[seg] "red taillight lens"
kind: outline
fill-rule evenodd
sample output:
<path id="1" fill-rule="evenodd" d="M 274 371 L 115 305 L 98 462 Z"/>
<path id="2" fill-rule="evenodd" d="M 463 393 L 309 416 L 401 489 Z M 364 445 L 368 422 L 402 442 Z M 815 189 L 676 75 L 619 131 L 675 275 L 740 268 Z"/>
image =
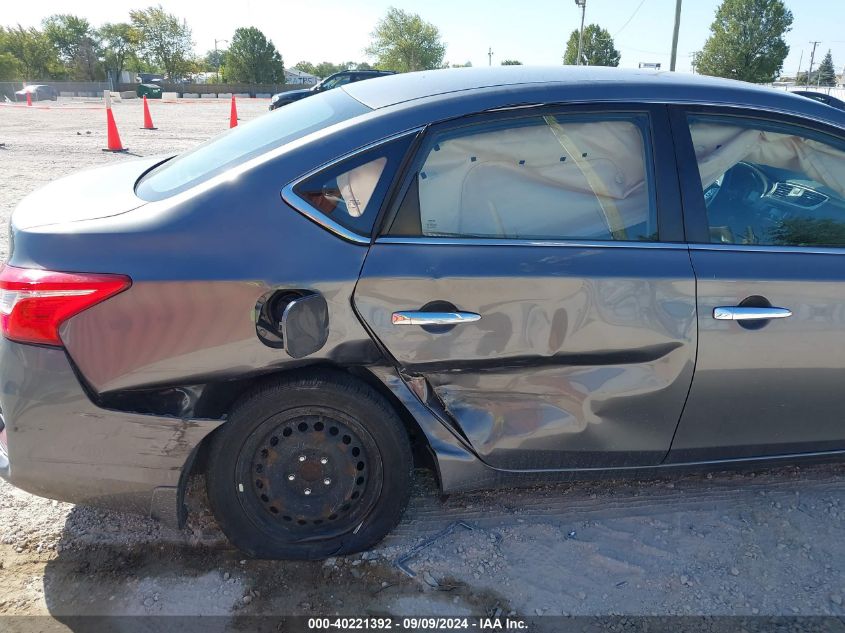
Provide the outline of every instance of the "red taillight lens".
<path id="1" fill-rule="evenodd" d="M 58 330 L 64 321 L 131 286 L 131 279 L 121 275 L 53 272 L 45 270 L 19 268 L 6 265 L 0 271 L 0 328 L 6 338 L 20 342 L 62 346 Z"/>

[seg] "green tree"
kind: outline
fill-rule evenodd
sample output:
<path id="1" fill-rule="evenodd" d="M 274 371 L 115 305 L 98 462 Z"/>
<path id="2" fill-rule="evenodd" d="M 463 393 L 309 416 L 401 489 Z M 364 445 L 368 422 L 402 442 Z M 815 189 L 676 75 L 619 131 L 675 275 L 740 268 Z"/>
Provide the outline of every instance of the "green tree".
<path id="1" fill-rule="evenodd" d="M 214 49 L 208 51 L 203 58 L 203 65 L 207 71 L 216 71 L 220 67 L 224 66 L 226 62 L 226 57 L 227 49 L 222 49 L 212 50 Z"/>
<path id="2" fill-rule="evenodd" d="M 306 61 L 299 61 L 292 67 L 295 69 L 309 74 L 316 75 L 316 67 L 313 63 Z"/>
<path id="3" fill-rule="evenodd" d="M 21 76 L 21 65 L 15 56 L 7 52 L 0 52 L 0 81 L 7 81 L 19 79 Z"/>
<path id="4" fill-rule="evenodd" d="M 694 54 L 693 61 L 698 71 L 703 74 L 737 79 L 751 82 L 764 83 L 773 81 L 779 74 L 789 50 L 783 36 L 792 28 L 793 16 L 781 0 L 723 0 L 710 27 L 711 33 L 702 50 Z"/>
<path id="5" fill-rule="evenodd" d="M 581 65 L 602 66 L 610 66 L 615 67 L 619 65 L 621 56 L 619 51 L 615 48 L 614 41 L 609 32 L 596 24 L 590 24 L 584 28 Z M 564 65 L 577 65 L 577 59 L 579 36 L 579 29 L 574 29 L 571 34 L 567 43 L 563 60 Z"/>
<path id="6" fill-rule="evenodd" d="M 521 61 L 509 59 L 504 60 L 500 62 L 502 66 L 515 65 L 523 65 Z"/>
<path id="7" fill-rule="evenodd" d="M 230 80 L 255 84 L 284 82 L 284 68 L 282 59 L 272 40 L 268 40 L 260 30 L 254 27 L 236 29 L 227 54 L 227 76 Z"/>
<path id="8" fill-rule="evenodd" d="M 371 44 L 364 50 L 369 56 L 375 58 L 377 67 L 402 72 L 414 71 L 438 68 L 442 65 L 446 47 L 442 41 L 437 27 L 425 21 L 417 14 L 411 14 L 391 6 L 384 18 L 379 21 L 371 36 Z"/>
<path id="9" fill-rule="evenodd" d="M 832 55 L 829 49 L 820 65 L 818 71 L 818 85 L 827 86 L 836 86 L 836 73 L 832 58 Z"/>
<path id="10" fill-rule="evenodd" d="M 56 14 L 45 18 L 42 22 L 44 33 L 56 50 L 67 74 L 76 79 L 91 80 L 98 78 L 100 70 L 99 58 L 100 54 L 98 34 L 91 26 L 87 19 L 69 14 Z"/>
<path id="11" fill-rule="evenodd" d="M 0 26 L 0 81 L 5 81 L 16 80 L 22 78 L 22 67 L 19 61 L 9 50 L 7 30 Z"/>
<path id="12" fill-rule="evenodd" d="M 322 78 L 328 77 L 330 75 L 348 69 L 347 65 L 341 64 L 337 64 L 325 61 L 315 65 L 313 74 Z"/>
<path id="13" fill-rule="evenodd" d="M 130 11 L 131 24 L 139 32 L 138 56 L 152 67 L 161 68 L 170 80 L 178 80 L 190 70 L 193 44 L 191 38 L 191 31 L 186 22 L 167 12 L 160 6 Z"/>
<path id="14" fill-rule="evenodd" d="M 93 31 L 87 19 L 69 14 L 56 14 L 45 18 L 42 22 L 44 33 L 56 49 L 60 59 L 63 63 L 69 66 L 73 64 L 81 46 L 84 40 L 92 35 Z"/>
<path id="15" fill-rule="evenodd" d="M 129 61 L 136 52 L 140 42 L 139 32 L 131 25 L 127 23 L 106 23 L 98 30 L 101 46 L 105 71 L 112 80 L 114 87 L 120 82 L 120 76 Z"/>
<path id="16" fill-rule="evenodd" d="M 45 79 L 51 77 L 55 70 L 60 69 L 56 51 L 49 39 L 44 33 L 34 28 L 25 29 L 18 24 L 17 28 L 9 28 L 4 30 L 2 40 L 3 49 L 1 52 L 13 56 L 17 62 L 19 77 L 27 81 Z"/>

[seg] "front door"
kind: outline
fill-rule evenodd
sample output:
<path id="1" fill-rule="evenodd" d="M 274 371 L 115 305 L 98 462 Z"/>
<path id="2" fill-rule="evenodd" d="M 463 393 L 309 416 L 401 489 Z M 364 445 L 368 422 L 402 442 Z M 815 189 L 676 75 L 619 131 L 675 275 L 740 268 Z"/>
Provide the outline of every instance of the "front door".
<path id="1" fill-rule="evenodd" d="M 527 110 L 483 116 L 430 131 L 405 183 L 401 203 L 368 254 L 354 297 L 356 310 L 408 380 L 424 381 L 428 403 L 462 432 L 482 459 L 497 468 L 523 470 L 655 465 L 666 456 L 693 374 L 696 340 L 694 279 L 686 246 L 682 243 L 676 173 L 664 107 L 596 110 Z"/>
<path id="2" fill-rule="evenodd" d="M 668 460 L 674 462 L 727 458 L 744 458 L 845 449 L 845 185 L 845 139 L 839 132 L 785 117 L 764 118 L 752 112 L 742 116 L 710 109 L 688 114 L 679 109 L 672 112 L 686 198 L 684 202 L 691 242 L 691 256 L 698 282 L 699 351 L 692 389 Z"/>

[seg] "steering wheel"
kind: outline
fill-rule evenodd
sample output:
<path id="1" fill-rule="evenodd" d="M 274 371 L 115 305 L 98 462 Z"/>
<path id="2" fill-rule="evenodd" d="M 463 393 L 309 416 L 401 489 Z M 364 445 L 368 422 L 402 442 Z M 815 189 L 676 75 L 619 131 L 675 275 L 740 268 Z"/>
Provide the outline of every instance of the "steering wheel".
<path id="1" fill-rule="evenodd" d="M 707 209 L 711 206 L 721 191 L 727 175 L 730 171 L 729 169 L 720 176 L 703 191 L 705 206 Z"/>

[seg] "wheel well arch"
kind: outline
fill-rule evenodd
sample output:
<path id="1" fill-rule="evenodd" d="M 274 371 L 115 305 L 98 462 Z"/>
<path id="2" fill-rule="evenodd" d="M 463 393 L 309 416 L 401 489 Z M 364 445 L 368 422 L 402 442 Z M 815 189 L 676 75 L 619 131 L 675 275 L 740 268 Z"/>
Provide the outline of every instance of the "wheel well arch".
<path id="1" fill-rule="evenodd" d="M 219 414 L 215 416 L 222 420 L 220 426 L 207 435 L 194 447 L 181 473 L 178 488 L 179 525 L 184 525 L 187 515 L 185 504 L 185 496 L 192 478 L 204 475 L 208 467 L 208 454 L 214 435 L 219 433 L 225 423 L 225 415 L 245 393 L 263 383 L 272 382 L 284 377 L 294 376 L 301 372 L 323 369 L 343 372 L 367 384 L 386 400 L 401 419 L 411 445 L 415 468 L 428 468 L 438 477 L 439 473 L 428 438 L 406 407 L 380 379 L 364 366 L 342 366 L 325 362 L 318 362 L 294 368 L 290 368 L 228 383 L 210 383 L 204 386 L 200 400 L 194 413 Z M 194 417 L 206 417 L 200 415 Z"/>

